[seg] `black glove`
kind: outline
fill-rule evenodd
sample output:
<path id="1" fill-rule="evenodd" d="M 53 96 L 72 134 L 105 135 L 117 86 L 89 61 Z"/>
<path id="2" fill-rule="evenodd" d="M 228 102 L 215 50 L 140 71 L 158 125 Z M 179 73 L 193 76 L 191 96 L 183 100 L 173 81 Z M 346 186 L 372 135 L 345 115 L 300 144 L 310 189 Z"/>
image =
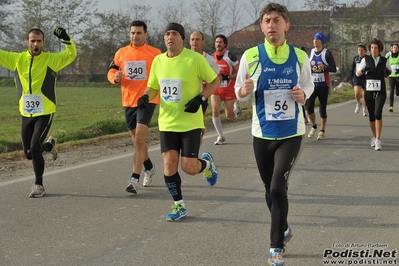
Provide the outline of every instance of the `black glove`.
<path id="1" fill-rule="evenodd" d="M 186 112 L 192 113 L 196 113 L 201 105 L 203 101 L 202 100 L 202 96 L 199 94 L 188 102 L 185 106 L 186 106 L 185 111 Z"/>
<path id="2" fill-rule="evenodd" d="M 386 68 L 384 70 L 384 77 L 387 77 L 392 74 L 391 71 Z"/>
<path id="3" fill-rule="evenodd" d="M 360 72 L 365 73 L 371 70 L 371 67 L 367 66 Z"/>
<path id="4" fill-rule="evenodd" d="M 60 39 L 64 39 L 62 40 L 69 41 L 70 39 L 70 38 L 66 32 L 66 30 L 65 29 L 61 27 L 57 27 L 54 31 L 53 34 L 59 38 Z"/>
<path id="5" fill-rule="evenodd" d="M 146 94 L 143 95 L 143 96 L 138 99 L 137 105 L 139 109 L 145 109 L 147 106 L 149 102 L 149 96 Z"/>
<path id="6" fill-rule="evenodd" d="M 222 80 L 229 80 L 229 77 L 227 75 L 221 74 L 222 78 Z"/>

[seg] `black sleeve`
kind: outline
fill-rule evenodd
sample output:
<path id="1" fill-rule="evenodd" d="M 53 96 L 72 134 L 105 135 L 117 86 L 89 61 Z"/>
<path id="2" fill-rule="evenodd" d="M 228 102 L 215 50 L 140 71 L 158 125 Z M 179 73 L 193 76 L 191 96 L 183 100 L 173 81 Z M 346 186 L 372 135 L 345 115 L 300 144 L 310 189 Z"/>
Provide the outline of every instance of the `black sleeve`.
<path id="1" fill-rule="evenodd" d="M 331 50 L 327 50 L 326 53 L 326 60 L 328 64 L 327 69 L 326 67 L 325 71 L 330 72 L 337 72 L 337 70 L 334 58 L 331 52 L 329 51 Z"/>
<path id="2" fill-rule="evenodd" d="M 356 64 L 356 56 L 355 56 L 352 63 L 351 72 L 351 77 L 354 77 L 355 76 Z"/>
<path id="3" fill-rule="evenodd" d="M 230 52 L 229 51 L 228 56 L 232 62 L 234 62 L 238 61 L 237 57 L 233 54 Z"/>
<path id="4" fill-rule="evenodd" d="M 120 69 L 120 67 L 115 64 L 113 60 L 109 66 L 109 69 L 115 69 L 119 71 Z"/>
<path id="5" fill-rule="evenodd" d="M 386 67 L 386 65 L 389 59 L 384 57 L 385 59 L 384 67 L 385 65 L 384 72 L 384 77 L 388 77 L 392 72 Z"/>

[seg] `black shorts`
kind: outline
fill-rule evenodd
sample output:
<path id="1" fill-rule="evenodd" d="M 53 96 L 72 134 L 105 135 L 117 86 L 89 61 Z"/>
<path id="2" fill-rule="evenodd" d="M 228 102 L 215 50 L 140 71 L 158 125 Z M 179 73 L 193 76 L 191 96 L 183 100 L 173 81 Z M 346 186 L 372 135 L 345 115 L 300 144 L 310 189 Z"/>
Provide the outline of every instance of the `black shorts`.
<path id="1" fill-rule="evenodd" d="M 194 158 L 198 158 L 199 149 L 200 147 L 201 133 L 201 129 L 195 129 L 190 131 L 184 132 L 171 132 L 161 131 L 160 134 L 161 149 L 161 153 L 165 152 L 169 150 L 175 150 L 182 154 L 180 155 L 183 157 Z"/>
<path id="2" fill-rule="evenodd" d="M 148 126 L 149 126 L 150 122 L 156 107 L 156 104 L 150 104 L 152 103 L 148 104 L 146 108 L 142 109 L 139 109 L 137 113 L 134 112 L 139 108 L 137 107 L 124 107 L 125 113 L 125 117 L 126 125 L 129 130 L 133 130 L 137 127 L 137 123 L 144 124 Z"/>
<path id="3" fill-rule="evenodd" d="M 360 78 L 355 76 L 353 80 L 353 86 L 361 86 L 364 90 L 365 84 L 365 79 Z"/>

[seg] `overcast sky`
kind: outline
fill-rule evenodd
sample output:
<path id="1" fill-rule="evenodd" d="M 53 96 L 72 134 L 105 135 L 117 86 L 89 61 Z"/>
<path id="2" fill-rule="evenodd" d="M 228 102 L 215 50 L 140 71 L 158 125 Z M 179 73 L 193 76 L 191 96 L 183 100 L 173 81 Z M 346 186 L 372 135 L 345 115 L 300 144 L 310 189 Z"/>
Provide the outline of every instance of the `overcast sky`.
<path id="1" fill-rule="evenodd" d="M 132 4 L 142 4 L 150 6 L 152 8 L 151 12 L 153 15 L 156 11 L 158 6 L 168 1 L 173 2 L 171 3 L 175 3 L 178 1 L 164 0 L 148 0 L 144 1 L 138 0 L 97 0 L 98 5 L 97 6 L 98 10 L 101 12 L 114 10 L 115 11 L 123 10 L 123 7 Z M 251 24 L 253 22 L 244 14 L 241 19 L 236 26 L 235 30 L 238 30 Z M 289 11 L 296 10 L 304 10 L 303 5 L 304 7 L 305 0 L 291 0 L 295 8 L 289 8 Z M 338 3 L 345 3 L 348 5 L 352 4 L 355 0 L 337 0 Z M 248 0 L 238 0 L 240 4 L 243 3 L 248 3 Z M 366 4 L 372 0 L 360 0 L 362 2 L 364 1 Z M 264 0 L 264 3 L 272 2 L 272 0 Z M 153 20 L 151 15 L 146 18 Z M 150 32 L 153 25 L 149 25 Z M 231 0 L 218 0 L 228 2 Z M 278 3 L 281 2 L 278 0 L 273 0 Z M 192 1 L 183 0 L 189 3 Z"/>
<path id="2" fill-rule="evenodd" d="M 100 11 L 113 10 L 119 10 L 119 9 L 126 0 L 97 0 L 98 2 L 98 8 Z M 159 4 L 160 4 L 166 1 L 167 0 L 148 0 L 142 2 L 154 8 Z M 303 6 L 305 1 L 303 0 L 293 0 L 293 4 L 294 2 L 297 9 L 302 9 L 302 5 Z M 345 3 L 349 4 L 353 2 L 353 0 L 340 0 L 339 3 Z M 276 3 L 280 1 L 276 0 Z M 246 1 L 244 0 L 239 0 L 242 1 Z M 134 1 L 132 2 L 136 2 L 138 1 Z M 224 0 L 227 1 L 229 0 Z M 267 2 L 266 0 L 265 3 Z"/>

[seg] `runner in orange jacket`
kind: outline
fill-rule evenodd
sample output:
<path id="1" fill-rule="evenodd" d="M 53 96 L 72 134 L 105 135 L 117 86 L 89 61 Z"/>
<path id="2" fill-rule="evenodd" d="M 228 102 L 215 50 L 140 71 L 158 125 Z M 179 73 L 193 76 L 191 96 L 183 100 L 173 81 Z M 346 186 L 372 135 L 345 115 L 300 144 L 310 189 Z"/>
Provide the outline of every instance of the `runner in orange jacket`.
<path id="1" fill-rule="evenodd" d="M 151 66 L 154 58 L 162 52 L 158 49 L 146 44 L 147 30 L 147 25 L 142 21 L 134 20 L 130 26 L 130 37 L 131 43 L 127 46 L 120 48 L 116 53 L 107 75 L 109 81 L 113 84 L 120 84 L 122 96 L 122 105 L 125 111 L 126 124 L 132 139 L 135 150 L 133 154 L 133 173 L 127 186 L 126 191 L 137 195 L 137 193 L 141 170 L 143 166 L 144 177 L 143 186 L 147 187 L 152 185 L 152 178 L 156 170 L 156 166 L 150 159 L 148 153 L 148 148 L 146 142 L 146 137 L 151 119 L 157 104 L 159 104 L 158 96 L 148 104 L 148 108 L 142 109 L 138 109 L 137 104 L 138 98 L 143 95 L 146 88 Z"/>

